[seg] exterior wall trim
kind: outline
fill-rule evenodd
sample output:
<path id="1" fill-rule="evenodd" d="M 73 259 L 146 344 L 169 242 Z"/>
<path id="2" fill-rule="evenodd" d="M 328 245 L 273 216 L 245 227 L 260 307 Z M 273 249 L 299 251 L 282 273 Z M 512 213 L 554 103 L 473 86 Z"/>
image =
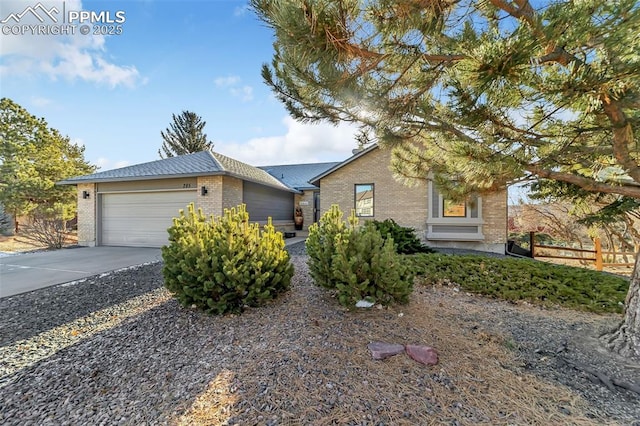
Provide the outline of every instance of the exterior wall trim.
<path id="1" fill-rule="evenodd" d="M 142 193 L 165 192 L 182 192 L 195 191 L 197 188 L 182 188 L 178 189 L 160 189 L 138 190 L 131 190 L 115 191 L 111 190 L 105 191 L 97 191 L 97 194 L 113 194 L 136 193 Z"/>
<path id="2" fill-rule="evenodd" d="M 428 201 L 427 229 L 426 238 L 428 240 L 457 241 L 484 241 L 485 237 L 483 231 L 483 226 L 485 222 L 483 218 L 483 198 L 477 195 L 477 218 L 465 217 L 433 217 L 433 213 L 435 209 L 432 193 L 437 190 L 438 198 L 439 203 L 443 200 L 442 193 L 436 188 L 433 180 L 429 179 L 427 187 Z M 443 233 L 433 231 L 433 225 L 471 226 L 476 227 L 477 232 Z"/>

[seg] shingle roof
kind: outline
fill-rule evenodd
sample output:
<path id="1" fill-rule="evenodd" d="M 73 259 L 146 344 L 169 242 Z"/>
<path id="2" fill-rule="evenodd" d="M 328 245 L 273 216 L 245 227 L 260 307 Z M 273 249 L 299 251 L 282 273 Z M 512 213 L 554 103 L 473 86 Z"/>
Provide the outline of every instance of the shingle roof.
<path id="1" fill-rule="evenodd" d="M 278 188 L 284 190 L 296 192 L 294 188 L 288 186 L 263 170 L 215 152 L 206 151 L 183 155 L 96 173 L 70 178 L 57 183 L 62 184 L 74 184 L 94 182 L 108 182 L 153 179 L 162 179 L 180 177 L 187 177 L 207 175 L 230 175 L 246 180 Z"/>
<path id="2" fill-rule="evenodd" d="M 339 162 L 327 162 L 323 163 L 298 164 L 290 165 L 285 165 L 263 166 L 259 167 L 267 172 L 286 185 L 299 190 L 307 190 L 318 189 L 318 187 L 310 183 L 310 179 L 340 164 Z"/>
<path id="3" fill-rule="evenodd" d="M 74 184 L 92 182 L 100 182 L 119 181 L 138 180 L 154 178 L 166 178 L 194 176 L 219 173 L 223 171 L 222 167 L 208 151 L 178 156 L 159 160 L 86 175 L 70 178 L 60 182 L 60 184 Z"/>
<path id="4" fill-rule="evenodd" d="M 218 153 L 211 153 L 219 162 L 225 171 L 232 175 L 258 183 L 262 183 L 271 186 L 288 190 L 295 189 L 287 185 L 265 171 L 259 168 L 255 167 Z"/>

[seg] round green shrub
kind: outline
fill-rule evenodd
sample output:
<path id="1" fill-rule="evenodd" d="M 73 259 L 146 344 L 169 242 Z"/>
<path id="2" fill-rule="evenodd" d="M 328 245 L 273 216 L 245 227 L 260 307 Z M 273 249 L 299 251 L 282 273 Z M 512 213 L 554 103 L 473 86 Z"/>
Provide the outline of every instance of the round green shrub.
<path id="1" fill-rule="evenodd" d="M 399 225 L 392 219 L 386 219 L 383 221 L 372 221 L 384 239 L 391 238 L 393 239 L 397 253 L 402 254 L 432 253 L 435 251 L 422 243 L 418 237 L 417 237 L 413 228 L 405 227 Z"/>
<path id="2" fill-rule="evenodd" d="M 309 234 L 306 245 L 309 261 L 310 273 L 318 285 L 335 290 L 339 301 L 342 305 L 352 309 L 359 300 L 364 300 L 385 305 L 393 303 L 407 303 L 413 288 L 414 275 L 413 270 L 396 251 L 393 239 L 389 237 L 385 240 L 372 222 L 368 222 L 359 228 L 353 211 L 349 219 L 349 227 L 342 219 L 343 215 L 337 206 L 333 206 L 330 210 L 324 214 L 319 223 L 310 227 Z"/>
<path id="3" fill-rule="evenodd" d="M 257 223 L 250 223 L 245 204 L 225 211 L 223 216 L 206 218 L 200 209 L 195 211 L 194 204 L 189 204 L 186 214 L 182 209 L 169 230 L 169 244 L 162 248 L 164 284 L 183 306 L 195 306 L 209 313 L 218 314 L 242 312 L 245 307 L 262 305 L 288 289 L 293 274 L 293 270 L 282 234 L 275 231 L 270 219 L 262 230 Z"/>
<path id="4" fill-rule="evenodd" d="M 332 266 L 332 258 L 335 253 L 335 240 L 338 235 L 342 235 L 350 231 L 343 219 L 343 214 L 340 210 L 337 205 L 332 205 L 330 209 L 324 213 L 319 222 L 312 224 L 309 228 L 309 234 L 305 244 L 307 253 L 309 257 L 308 263 L 311 277 L 314 279 L 315 283 L 323 287 L 332 289 L 335 288 L 334 273 Z"/>

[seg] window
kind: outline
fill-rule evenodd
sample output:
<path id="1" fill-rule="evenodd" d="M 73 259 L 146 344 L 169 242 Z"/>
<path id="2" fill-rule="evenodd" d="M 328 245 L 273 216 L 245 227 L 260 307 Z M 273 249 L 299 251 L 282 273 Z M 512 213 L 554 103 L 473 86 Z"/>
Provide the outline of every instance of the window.
<path id="1" fill-rule="evenodd" d="M 477 196 L 473 196 L 463 202 L 455 202 L 445 196 L 441 193 L 433 182 L 429 182 L 429 211 L 427 225 L 427 239 L 438 240 L 463 241 L 477 241 L 483 239 L 482 228 L 483 223 L 482 216 L 482 202 L 481 198 Z"/>
<path id="2" fill-rule="evenodd" d="M 444 198 L 443 201 L 443 217 L 466 217 L 466 202 L 453 202 L 452 200 Z"/>
<path id="3" fill-rule="evenodd" d="M 455 202 L 441 194 L 435 184 L 430 181 L 430 189 L 429 218 L 435 218 L 450 219 L 454 221 L 466 218 L 471 219 L 476 219 L 480 218 L 480 211 L 481 199 L 477 196 L 472 196 L 464 202 Z"/>
<path id="4" fill-rule="evenodd" d="M 355 208 L 356 216 L 361 217 L 374 217 L 374 184 L 357 184 L 354 186 L 355 198 Z"/>

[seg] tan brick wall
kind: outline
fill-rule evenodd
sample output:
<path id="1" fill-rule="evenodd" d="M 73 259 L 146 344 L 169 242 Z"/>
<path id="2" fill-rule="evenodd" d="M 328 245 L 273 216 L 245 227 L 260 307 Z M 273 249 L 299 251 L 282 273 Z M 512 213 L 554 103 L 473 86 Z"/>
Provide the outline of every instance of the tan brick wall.
<path id="1" fill-rule="evenodd" d="M 77 203 L 78 221 L 77 225 L 78 245 L 92 247 L 96 245 L 97 196 L 94 183 L 88 184 L 78 184 L 77 189 Z M 83 191 L 89 191 L 89 198 L 85 199 L 83 197 Z"/>
<path id="2" fill-rule="evenodd" d="M 507 191 L 503 190 L 489 195 L 485 195 L 482 200 L 482 210 L 484 223 L 483 227 L 483 231 L 485 238 L 485 242 L 489 244 L 506 244 L 507 240 L 507 198 Z"/>
<path id="3" fill-rule="evenodd" d="M 375 149 L 358 159 L 344 166 L 321 180 L 321 213 L 325 212 L 334 204 L 338 204 L 347 218 L 354 206 L 354 184 L 374 184 L 374 217 L 360 218 L 361 221 L 369 219 L 382 220 L 393 218 L 399 225 L 415 228 L 419 235 L 423 235 L 426 229 L 427 207 L 427 188 L 426 181 L 413 187 L 409 187 L 395 180 L 389 168 L 391 153 L 389 149 Z"/>
<path id="4" fill-rule="evenodd" d="M 201 208 L 207 217 L 211 215 L 219 216 L 222 214 L 223 182 L 222 176 L 199 176 L 197 179 L 197 189 L 196 208 Z M 207 194 L 202 195 L 201 190 L 203 186 L 207 188 Z"/>
<path id="5" fill-rule="evenodd" d="M 197 185 L 198 189 L 197 198 L 197 207 L 202 208 L 204 213 L 208 216 L 212 214 L 216 216 L 221 216 L 226 208 L 230 208 L 235 207 L 242 203 L 243 186 L 242 180 L 233 177 L 217 175 L 219 176 L 202 176 L 198 177 Z M 201 195 L 201 189 L 202 185 L 206 187 L 208 192 L 205 196 Z"/>
<path id="6" fill-rule="evenodd" d="M 428 216 L 427 181 L 410 187 L 394 179 L 389 167 L 391 154 L 389 149 L 375 149 L 352 162 L 346 165 L 321 180 L 321 212 L 327 211 L 332 204 L 338 204 L 346 218 L 354 207 L 354 185 L 374 183 L 374 218 L 361 218 L 361 221 L 368 219 L 383 220 L 392 217 L 399 225 L 414 228 L 421 239 L 425 240 Z M 482 229 L 485 240 L 477 242 L 471 241 L 429 241 L 428 244 L 437 247 L 454 247 L 496 252 L 503 252 L 507 237 L 507 191 L 482 196 L 482 217 L 484 222 Z"/>
<path id="7" fill-rule="evenodd" d="M 223 176 L 223 190 L 222 203 L 223 209 L 228 208 L 232 208 L 242 204 L 243 200 L 243 181 L 240 179 L 228 176 Z"/>

